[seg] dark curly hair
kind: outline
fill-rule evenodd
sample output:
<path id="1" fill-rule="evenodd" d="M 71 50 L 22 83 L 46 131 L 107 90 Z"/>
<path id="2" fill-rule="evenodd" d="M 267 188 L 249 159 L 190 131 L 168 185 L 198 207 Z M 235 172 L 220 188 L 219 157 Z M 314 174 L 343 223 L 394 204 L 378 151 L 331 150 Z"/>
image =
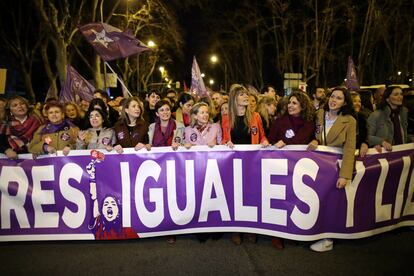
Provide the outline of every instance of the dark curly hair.
<path id="1" fill-rule="evenodd" d="M 300 104 L 302 110 L 301 111 L 301 115 L 304 120 L 309 122 L 313 121 L 314 117 L 315 109 L 309 97 L 305 92 L 301 91 L 294 91 L 293 93 L 289 95 L 288 100 L 286 104 L 287 105 L 292 97 L 296 97 L 296 98 Z"/>
<path id="2" fill-rule="evenodd" d="M 103 121 L 102 122 L 102 126 L 106 128 L 112 127 L 111 126 L 111 124 L 107 115 L 107 113 L 102 110 L 98 108 L 94 108 L 96 109 L 88 110 L 88 111 L 86 115 L 86 118 L 88 118 L 87 125 L 89 128 L 92 127 L 90 123 L 90 114 L 94 111 L 98 112 L 101 116 Z"/>

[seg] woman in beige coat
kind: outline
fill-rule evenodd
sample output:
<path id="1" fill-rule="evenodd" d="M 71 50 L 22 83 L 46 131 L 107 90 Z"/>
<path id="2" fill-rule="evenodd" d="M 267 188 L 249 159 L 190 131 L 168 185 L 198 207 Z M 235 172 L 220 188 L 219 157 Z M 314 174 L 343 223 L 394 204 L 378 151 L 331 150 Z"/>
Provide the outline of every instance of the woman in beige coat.
<path id="1" fill-rule="evenodd" d="M 57 150 L 62 150 L 64 155 L 68 155 L 70 150 L 76 148 L 76 139 L 79 129 L 68 120 L 65 120 L 64 106 L 57 102 L 50 102 L 46 105 L 45 109 L 48 121 L 43 125 L 38 128 L 34 135 L 32 140 L 28 146 L 29 152 L 38 155 L 56 153 Z"/>
<path id="2" fill-rule="evenodd" d="M 316 139 L 312 141 L 309 145 L 310 150 L 316 149 L 318 145 L 322 145 L 342 148 L 343 152 L 342 163 L 336 185 L 338 189 L 344 188 L 348 182 L 352 177 L 354 166 L 354 160 L 356 145 L 356 121 L 352 115 L 354 112 L 351 95 L 345 88 L 339 87 L 333 89 L 331 94 L 328 98 L 328 102 L 323 109 L 319 109 L 316 114 Z M 323 239 L 313 244 L 310 248 L 314 251 L 321 252 L 333 250 L 333 243 L 332 239 Z"/>

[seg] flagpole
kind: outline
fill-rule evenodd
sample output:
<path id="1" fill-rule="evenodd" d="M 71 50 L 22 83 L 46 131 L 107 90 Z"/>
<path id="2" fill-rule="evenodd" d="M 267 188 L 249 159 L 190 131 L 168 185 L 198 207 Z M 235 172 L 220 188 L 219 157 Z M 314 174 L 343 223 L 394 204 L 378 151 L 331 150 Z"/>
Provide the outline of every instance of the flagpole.
<path id="1" fill-rule="evenodd" d="M 104 61 L 106 62 L 104 62 L 106 66 L 107 65 L 110 70 L 114 73 L 118 80 L 121 84 L 126 90 L 129 96 L 132 97 L 132 95 L 124 83 L 119 77 L 118 75 L 112 68 L 108 63 L 108 62 Z"/>
<path id="2" fill-rule="evenodd" d="M 103 69 L 104 69 L 104 89 L 107 94 L 107 69 L 105 65 Z"/>

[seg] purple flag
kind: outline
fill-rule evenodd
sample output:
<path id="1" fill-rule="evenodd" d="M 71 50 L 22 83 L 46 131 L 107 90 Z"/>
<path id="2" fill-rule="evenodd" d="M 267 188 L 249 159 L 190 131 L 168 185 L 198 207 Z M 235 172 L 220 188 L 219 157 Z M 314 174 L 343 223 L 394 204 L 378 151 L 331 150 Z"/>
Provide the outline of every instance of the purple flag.
<path id="1" fill-rule="evenodd" d="M 200 97 L 209 97 L 208 93 L 203 81 L 199 67 L 195 57 L 193 57 L 193 61 L 191 73 L 192 75 L 191 86 L 190 90 L 191 94 L 196 95 Z"/>
<path id="2" fill-rule="evenodd" d="M 122 58 L 151 49 L 147 47 L 134 36 L 130 30 L 123 31 L 108 24 L 102 23 L 90 23 L 78 28 L 98 53 L 104 61 L 108 61 L 120 58 Z"/>
<path id="3" fill-rule="evenodd" d="M 77 72 L 72 66 L 68 65 L 67 68 L 67 74 L 66 81 L 62 87 L 59 100 L 61 102 L 66 102 L 70 101 L 74 102 L 79 103 L 81 99 L 88 101 L 92 101 L 95 87 L 92 85 Z"/>
<path id="4" fill-rule="evenodd" d="M 356 91 L 360 89 L 360 86 L 359 86 L 356 72 L 354 63 L 351 57 L 349 55 L 348 60 L 348 66 L 347 70 L 346 81 L 345 83 L 348 90 L 352 91 Z"/>

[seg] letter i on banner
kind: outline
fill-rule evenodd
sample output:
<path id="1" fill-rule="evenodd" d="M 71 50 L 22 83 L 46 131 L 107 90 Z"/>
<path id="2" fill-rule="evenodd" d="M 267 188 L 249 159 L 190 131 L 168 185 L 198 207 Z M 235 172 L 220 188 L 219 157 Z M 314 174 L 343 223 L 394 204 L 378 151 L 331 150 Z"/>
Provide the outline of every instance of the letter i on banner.
<path id="1" fill-rule="evenodd" d="M 158 181 L 161 172 L 161 168 L 159 164 L 151 160 L 147 160 L 142 163 L 138 170 L 135 187 L 135 203 L 137 212 L 139 217 L 141 221 L 146 227 L 150 228 L 154 228 L 161 224 L 164 218 L 164 207 L 163 192 L 162 188 L 149 188 L 149 200 L 155 204 L 155 210 L 151 212 L 146 207 L 144 201 L 144 185 L 147 179 L 151 177 L 157 181 Z"/>
<path id="2" fill-rule="evenodd" d="M 130 200 L 131 202 L 130 194 L 131 196 L 131 190 L 130 186 L 131 186 L 130 176 L 129 163 L 127 162 L 121 162 L 120 165 L 121 174 L 122 192 L 122 217 L 123 227 L 131 227 L 131 205 Z"/>
<path id="3" fill-rule="evenodd" d="M 401 174 L 397 192 L 395 201 L 394 214 L 393 218 L 395 219 L 400 218 L 404 197 L 404 192 L 406 185 L 407 180 L 410 166 L 411 165 L 411 161 L 410 157 L 406 156 L 405 155 L 402 159 L 404 164 L 403 169 Z"/>
<path id="4" fill-rule="evenodd" d="M 408 192 L 406 202 L 404 207 L 403 216 L 405 216 L 414 215 L 414 174 L 414 170 L 412 170 L 410 179 Z"/>
<path id="5" fill-rule="evenodd" d="M 386 221 L 391 219 L 391 211 L 392 205 L 390 204 L 382 204 L 383 200 L 383 194 L 385 183 L 386 178 L 388 174 L 389 167 L 388 162 L 386 159 L 378 159 L 379 162 L 381 166 L 381 171 L 379 179 L 377 185 L 375 200 L 375 208 L 376 222 Z"/>

